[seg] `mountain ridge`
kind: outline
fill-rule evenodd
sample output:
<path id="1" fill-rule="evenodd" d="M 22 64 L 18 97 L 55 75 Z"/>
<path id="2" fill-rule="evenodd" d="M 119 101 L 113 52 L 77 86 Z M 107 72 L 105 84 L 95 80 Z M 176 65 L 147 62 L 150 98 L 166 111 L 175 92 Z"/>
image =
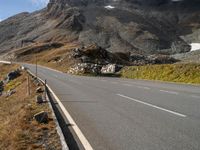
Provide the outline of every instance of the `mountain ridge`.
<path id="1" fill-rule="evenodd" d="M 190 51 L 189 43 L 193 41 L 198 41 L 199 37 L 194 33 L 200 29 L 200 18 L 198 6 L 200 6 L 198 1 L 188 1 L 174 2 L 167 0 L 152 1 L 140 0 L 128 0 L 124 1 L 118 0 L 107 0 L 103 1 L 91 0 L 76 0 L 72 1 L 68 0 L 50 0 L 50 1 L 47 7 L 33 13 L 22 13 L 12 17 L 0 23 L 0 53 L 4 53 L 22 46 L 32 44 L 31 40 L 35 43 L 40 42 L 50 42 L 54 41 L 66 43 L 73 42 L 77 42 L 81 45 L 97 44 L 111 52 L 127 52 L 145 54 L 171 54 L 182 53 Z M 23 41 L 30 41 L 23 45 Z M 112 6 L 112 8 L 106 8 L 106 6 Z"/>

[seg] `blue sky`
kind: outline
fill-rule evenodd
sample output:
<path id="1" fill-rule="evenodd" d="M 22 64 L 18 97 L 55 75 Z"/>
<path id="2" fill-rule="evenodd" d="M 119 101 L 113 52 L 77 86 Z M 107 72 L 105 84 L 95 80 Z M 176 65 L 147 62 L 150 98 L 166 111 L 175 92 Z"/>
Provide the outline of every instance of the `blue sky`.
<path id="1" fill-rule="evenodd" d="M 9 17 L 19 13 L 22 12 L 32 12 L 36 10 L 38 10 L 45 7 L 48 2 L 48 0 L 0 0 L 0 20 L 3 20 Z"/>

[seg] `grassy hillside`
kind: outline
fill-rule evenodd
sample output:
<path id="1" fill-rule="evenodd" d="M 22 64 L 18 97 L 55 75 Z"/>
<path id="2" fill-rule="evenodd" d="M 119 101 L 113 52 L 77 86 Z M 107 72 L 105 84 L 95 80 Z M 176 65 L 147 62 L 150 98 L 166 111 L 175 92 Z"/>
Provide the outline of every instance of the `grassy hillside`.
<path id="1" fill-rule="evenodd" d="M 138 79 L 157 80 L 175 82 L 188 83 L 196 84 L 200 84 L 200 64 L 171 64 L 167 65 L 153 65 L 143 66 L 125 67 L 121 72 L 121 76 L 126 78 L 137 79 Z"/>
<path id="2" fill-rule="evenodd" d="M 52 113 L 48 103 L 40 104 L 36 104 L 35 100 L 36 94 L 35 92 L 37 87 L 33 82 L 32 79 L 30 83 L 31 94 L 29 97 L 27 94 L 27 78 L 28 74 L 25 72 L 21 72 L 21 76 L 9 82 L 5 87 L 4 92 L 12 89 L 16 90 L 14 94 L 10 96 L 6 96 L 4 95 L 0 96 L 0 150 L 40 150 L 51 149 L 62 150 L 59 137 L 56 130 L 56 125 L 52 116 L 51 115 Z M 49 122 L 46 124 L 40 124 L 36 122 L 33 118 L 34 114 L 43 111 L 48 112 L 49 118 Z M 14 65 L 4 65 L 0 64 L 0 79 L 3 79 L 6 75 L 8 73 L 13 70 L 18 68 L 20 66 Z"/>

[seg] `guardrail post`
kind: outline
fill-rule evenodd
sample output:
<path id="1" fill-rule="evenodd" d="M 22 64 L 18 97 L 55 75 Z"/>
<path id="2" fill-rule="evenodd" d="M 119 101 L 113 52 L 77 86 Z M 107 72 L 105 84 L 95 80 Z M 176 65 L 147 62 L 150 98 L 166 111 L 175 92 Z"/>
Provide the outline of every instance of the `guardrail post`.
<path id="1" fill-rule="evenodd" d="M 28 74 L 27 81 L 27 95 L 30 96 L 30 79 Z"/>
<path id="2" fill-rule="evenodd" d="M 47 80 L 45 78 L 45 84 L 44 82 L 45 90 L 44 92 L 45 96 L 45 101 L 47 101 Z"/>

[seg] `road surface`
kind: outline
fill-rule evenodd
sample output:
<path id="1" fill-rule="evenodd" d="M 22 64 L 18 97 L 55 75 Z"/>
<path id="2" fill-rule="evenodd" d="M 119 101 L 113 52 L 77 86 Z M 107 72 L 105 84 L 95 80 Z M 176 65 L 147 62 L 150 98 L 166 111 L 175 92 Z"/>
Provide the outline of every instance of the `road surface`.
<path id="1" fill-rule="evenodd" d="M 90 77 L 74 76 L 51 70 L 38 66 L 38 76 L 43 79 L 47 80 L 48 84 L 53 90 L 76 123 L 93 149 L 98 150 L 200 150 L 200 87 L 191 85 L 177 84 L 148 81 L 115 78 L 101 77 Z M 35 66 L 31 65 L 26 65 L 34 74 L 35 72 Z"/>

